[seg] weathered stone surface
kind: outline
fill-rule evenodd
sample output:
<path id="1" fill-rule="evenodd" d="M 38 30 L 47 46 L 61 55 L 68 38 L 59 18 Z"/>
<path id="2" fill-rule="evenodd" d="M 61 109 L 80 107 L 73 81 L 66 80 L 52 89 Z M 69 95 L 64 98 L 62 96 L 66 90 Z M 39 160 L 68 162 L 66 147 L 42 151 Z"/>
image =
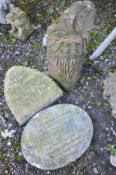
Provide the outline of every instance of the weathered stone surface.
<path id="1" fill-rule="evenodd" d="M 110 162 L 112 166 L 116 167 L 116 156 L 110 155 Z"/>
<path id="2" fill-rule="evenodd" d="M 24 130 L 22 136 L 21 141 L 22 151 L 25 158 L 30 164 L 37 167 L 41 169 L 56 169 L 64 166 L 80 157 L 87 149 L 90 144 L 92 138 L 93 132 L 93 126 L 91 120 L 86 112 L 80 108 L 76 106 L 69 104 L 59 104 L 61 105 L 56 105 L 46 109 L 38 113 L 29 121 Z"/>
<path id="3" fill-rule="evenodd" d="M 63 95 L 63 93 L 61 89 L 57 86 L 54 81 L 42 73 L 37 70 L 21 66 L 13 66 L 6 74 L 4 88 L 4 92 L 6 101 L 11 111 L 14 115 L 16 119 L 20 125 L 25 123 L 29 118 L 37 112 L 53 102 Z"/>
<path id="4" fill-rule="evenodd" d="M 7 24 L 6 18 L 6 14 L 10 11 L 10 0 L 0 0 L 0 24 Z"/>
<path id="5" fill-rule="evenodd" d="M 112 109 L 112 114 L 116 119 L 116 72 L 114 73 L 110 73 L 108 77 L 103 81 L 104 85 L 104 90 L 103 94 L 104 98 L 108 99 L 109 102 Z"/>
<path id="6" fill-rule="evenodd" d="M 68 9 L 67 9 L 61 17 L 55 23 L 48 27 L 47 31 L 48 37 L 47 55 L 48 59 L 48 71 L 49 75 L 59 82 L 65 89 L 71 89 L 75 84 L 80 76 L 80 71 L 81 73 L 82 66 L 84 59 L 83 59 L 86 52 L 87 45 L 89 37 L 90 32 L 93 26 L 94 21 L 95 17 L 95 7 L 93 3 L 89 1 L 85 1 L 83 2 L 79 1 L 75 3 L 73 3 L 73 5 Z"/>
<path id="7" fill-rule="evenodd" d="M 30 34 L 31 34 L 34 29 L 34 27 L 31 23 L 29 19 L 26 14 L 26 12 L 22 11 L 20 8 L 16 7 L 15 8 L 12 4 L 10 11 L 7 15 L 6 17 L 7 21 L 11 24 L 12 30 L 11 29 L 9 33 L 14 36 L 16 37 L 14 38 L 16 38 L 23 41 L 27 39 Z"/>

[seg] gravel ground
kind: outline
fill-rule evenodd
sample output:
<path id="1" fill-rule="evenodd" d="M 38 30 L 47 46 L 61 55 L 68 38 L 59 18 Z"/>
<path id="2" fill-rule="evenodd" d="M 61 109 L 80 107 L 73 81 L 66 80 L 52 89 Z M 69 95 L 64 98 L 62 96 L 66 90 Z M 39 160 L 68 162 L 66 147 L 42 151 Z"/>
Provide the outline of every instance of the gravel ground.
<path id="1" fill-rule="evenodd" d="M 5 101 L 3 92 L 4 78 L 6 72 L 11 66 L 16 65 L 23 65 L 31 67 L 36 68 L 45 73 L 47 73 L 47 64 L 46 49 L 42 47 L 42 38 L 45 33 L 45 29 L 40 26 L 38 28 L 26 42 L 22 42 L 16 41 L 12 37 L 12 39 L 6 34 L 1 33 L 0 38 L 0 132 L 6 129 L 10 132 L 16 131 L 11 135 L 11 138 L 3 138 L 0 133 L 0 175 L 67 175 L 116 175 L 116 169 L 111 166 L 109 162 L 109 153 L 106 149 L 108 144 L 116 144 L 116 121 L 111 114 L 111 109 L 109 103 L 105 100 L 103 98 L 102 94 L 103 90 L 103 86 L 102 81 L 110 71 L 116 70 L 116 42 L 114 41 L 104 53 L 100 58 L 92 62 L 88 60 L 84 64 L 81 76 L 76 86 L 70 93 L 64 92 L 64 96 L 56 102 L 59 103 L 69 103 L 77 105 L 81 107 L 88 112 L 92 120 L 94 128 L 94 134 L 91 145 L 85 154 L 79 159 L 73 163 L 61 169 L 53 171 L 42 171 L 28 164 L 24 159 L 21 152 L 20 143 L 21 134 L 23 130 L 23 127 L 19 127 L 13 116 L 10 111 Z M 115 25 L 114 21 L 116 21 L 116 0 L 109 0 L 101 2 L 101 1 L 94 0 L 97 8 L 97 14 L 95 31 L 99 33 L 106 33 L 112 29 Z M 89 48 L 87 59 L 92 51 L 97 45 L 97 38 L 91 41 L 93 46 Z"/>

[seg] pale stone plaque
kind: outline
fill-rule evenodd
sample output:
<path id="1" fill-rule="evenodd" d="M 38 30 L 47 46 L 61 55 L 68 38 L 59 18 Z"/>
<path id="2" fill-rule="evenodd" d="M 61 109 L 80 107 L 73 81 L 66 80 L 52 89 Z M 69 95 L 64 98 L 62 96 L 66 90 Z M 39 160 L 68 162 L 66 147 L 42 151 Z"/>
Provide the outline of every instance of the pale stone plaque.
<path id="1" fill-rule="evenodd" d="M 28 121 L 30 117 L 31 117 L 37 112 L 44 108 L 55 101 L 56 100 L 63 95 L 62 91 L 53 80 L 39 71 L 35 69 L 32 69 L 28 67 L 18 66 L 13 66 L 6 74 L 4 85 L 4 93 L 6 101 L 11 111 L 20 125 L 21 125 Z"/>
<path id="2" fill-rule="evenodd" d="M 46 109 L 38 113 L 29 121 L 24 130 L 22 136 L 21 141 L 22 151 L 25 158 L 30 164 L 37 167 L 38 168 L 48 170 L 56 169 L 64 166 L 74 161 L 82 155 L 87 149 L 90 144 L 93 134 L 93 126 L 90 118 L 86 112 L 80 108 L 76 106 L 69 104 L 59 104 L 61 105 L 56 105 Z"/>
<path id="3" fill-rule="evenodd" d="M 104 89 L 103 94 L 104 98 L 107 98 L 109 102 L 112 109 L 112 114 L 116 119 L 116 72 L 112 73 L 110 73 L 108 77 L 103 81 L 104 85 Z"/>

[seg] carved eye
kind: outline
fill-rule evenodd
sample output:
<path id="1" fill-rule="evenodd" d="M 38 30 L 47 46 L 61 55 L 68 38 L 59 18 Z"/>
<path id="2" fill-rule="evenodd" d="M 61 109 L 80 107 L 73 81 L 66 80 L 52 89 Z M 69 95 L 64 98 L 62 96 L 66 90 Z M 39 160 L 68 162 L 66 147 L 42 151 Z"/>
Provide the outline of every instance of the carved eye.
<path id="1" fill-rule="evenodd" d="M 27 16 L 26 15 L 24 12 L 20 12 L 20 16 L 23 17 Z"/>

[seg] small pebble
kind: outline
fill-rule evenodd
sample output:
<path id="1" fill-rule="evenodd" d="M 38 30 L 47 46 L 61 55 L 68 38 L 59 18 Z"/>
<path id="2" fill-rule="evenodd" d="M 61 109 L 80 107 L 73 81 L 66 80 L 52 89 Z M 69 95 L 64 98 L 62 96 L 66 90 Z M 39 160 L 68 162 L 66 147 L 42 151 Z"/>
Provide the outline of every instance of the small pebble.
<path id="1" fill-rule="evenodd" d="M 97 168 L 94 167 L 93 170 L 94 174 L 98 174 L 99 173 L 97 169 Z"/>
<path id="2" fill-rule="evenodd" d="M 11 142 L 9 141 L 7 144 L 7 146 L 11 146 Z"/>

